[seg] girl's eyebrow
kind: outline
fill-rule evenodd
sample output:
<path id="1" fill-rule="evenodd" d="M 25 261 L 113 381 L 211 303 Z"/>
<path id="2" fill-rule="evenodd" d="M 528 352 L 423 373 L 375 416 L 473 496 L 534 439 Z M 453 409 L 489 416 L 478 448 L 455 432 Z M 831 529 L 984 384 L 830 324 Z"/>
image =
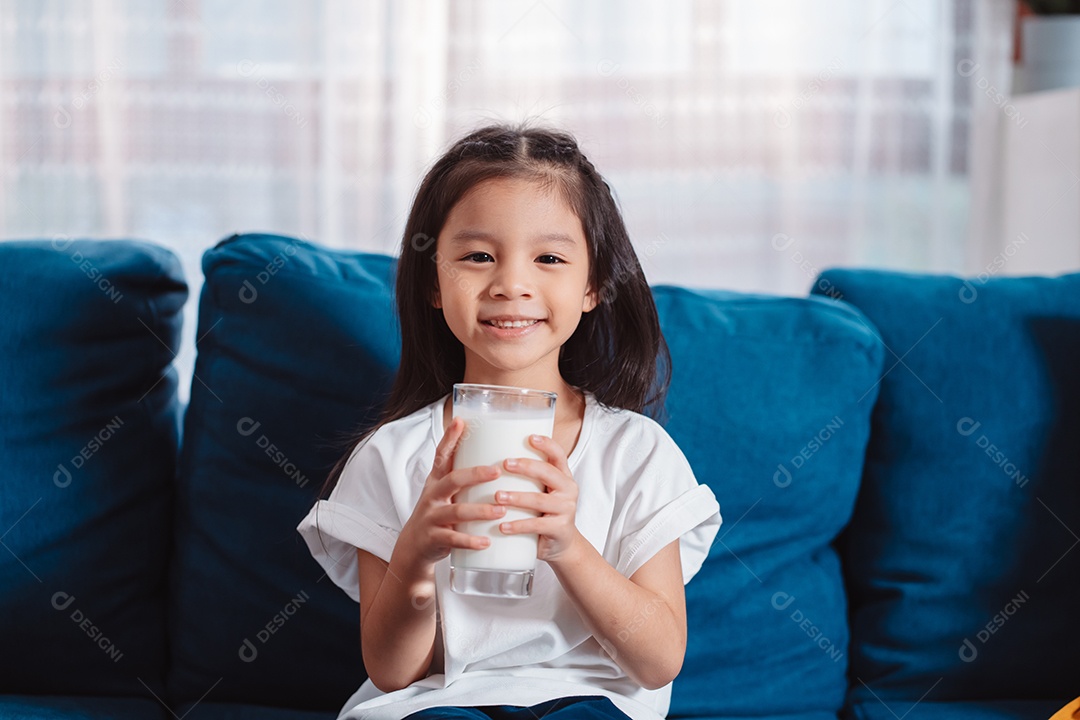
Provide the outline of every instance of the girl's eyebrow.
<path id="1" fill-rule="evenodd" d="M 454 234 L 450 239 L 450 243 L 455 245 L 477 240 L 483 240 L 495 242 L 496 238 L 491 234 L 480 230 L 464 229 Z M 577 247 L 576 241 L 568 235 L 563 233 L 547 233 L 535 236 L 532 239 L 533 244 L 550 243 L 562 244 L 568 247 Z"/>

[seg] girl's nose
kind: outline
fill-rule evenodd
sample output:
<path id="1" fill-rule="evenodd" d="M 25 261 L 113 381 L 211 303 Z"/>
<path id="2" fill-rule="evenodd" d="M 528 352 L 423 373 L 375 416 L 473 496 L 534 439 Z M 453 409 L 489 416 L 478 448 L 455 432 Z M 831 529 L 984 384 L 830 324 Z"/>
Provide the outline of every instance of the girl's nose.
<path id="1" fill-rule="evenodd" d="M 533 291 L 533 281 L 530 276 L 529 269 L 520 264 L 510 263 L 503 263 L 501 268 L 497 268 L 491 280 L 490 291 L 492 296 L 518 297 L 524 295 L 531 295 Z"/>

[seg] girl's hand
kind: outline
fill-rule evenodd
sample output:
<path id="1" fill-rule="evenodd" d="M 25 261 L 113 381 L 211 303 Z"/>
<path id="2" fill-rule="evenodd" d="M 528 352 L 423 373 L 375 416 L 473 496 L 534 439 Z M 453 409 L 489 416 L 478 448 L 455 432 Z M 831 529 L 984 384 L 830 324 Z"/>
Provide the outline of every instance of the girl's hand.
<path id="1" fill-rule="evenodd" d="M 452 503 L 453 496 L 463 488 L 493 480 L 502 473 L 498 466 L 483 465 L 452 470 L 454 453 L 465 428 L 465 422 L 459 417 L 454 417 L 437 447 L 433 466 L 412 514 L 402 529 L 395 550 L 401 547 L 411 560 L 433 566 L 438 561 L 450 554 L 452 548 L 482 549 L 491 543 L 487 537 L 470 535 L 455 530 L 454 525 L 466 521 L 495 519 L 505 515 L 506 507 L 485 503 Z"/>
<path id="2" fill-rule="evenodd" d="M 497 492 L 495 499 L 498 504 L 540 512 L 540 517 L 499 524 L 503 534 L 526 533 L 537 533 L 539 537 L 537 557 L 550 563 L 555 562 L 568 555 L 580 536 L 575 523 L 578 487 L 571 475 L 567 462 L 567 453 L 552 437 L 538 436 L 540 441 L 530 440 L 531 445 L 546 456 L 545 461 L 528 458 L 509 458 L 504 462 L 507 471 L 539 480 L 546 486 L 546 492 Z"/>

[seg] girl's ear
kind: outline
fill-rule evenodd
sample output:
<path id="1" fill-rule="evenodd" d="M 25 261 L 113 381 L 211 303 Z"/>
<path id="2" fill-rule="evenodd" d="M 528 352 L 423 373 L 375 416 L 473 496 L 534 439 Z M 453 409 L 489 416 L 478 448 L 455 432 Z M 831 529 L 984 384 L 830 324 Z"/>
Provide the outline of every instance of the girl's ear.
<path id="1" fill-rule="evenodd" d="M 583 301 L 582 313 L 587 313 L 594 309 L 598 304 L 598 294 L 593 290 L 591 285 L 590 285 Z"/>

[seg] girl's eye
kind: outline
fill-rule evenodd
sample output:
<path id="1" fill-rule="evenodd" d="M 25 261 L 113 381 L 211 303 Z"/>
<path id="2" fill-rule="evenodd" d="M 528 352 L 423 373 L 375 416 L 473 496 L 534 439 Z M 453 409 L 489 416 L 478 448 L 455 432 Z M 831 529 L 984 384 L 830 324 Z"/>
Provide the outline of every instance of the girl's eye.
<path id="1" fill-rule="evenodd" d="M 550 258 L 556 262 L 546 262 L 542 264 L 558 264 L 566 262 L 554 255 L 546 254 L 539 257 L 541 258 Z M 469 261 L 479 256 L 490 258 L 489 254 L 481 252 L 476 252 L 468 255 L 463 258 L 464 260 Z"/>

